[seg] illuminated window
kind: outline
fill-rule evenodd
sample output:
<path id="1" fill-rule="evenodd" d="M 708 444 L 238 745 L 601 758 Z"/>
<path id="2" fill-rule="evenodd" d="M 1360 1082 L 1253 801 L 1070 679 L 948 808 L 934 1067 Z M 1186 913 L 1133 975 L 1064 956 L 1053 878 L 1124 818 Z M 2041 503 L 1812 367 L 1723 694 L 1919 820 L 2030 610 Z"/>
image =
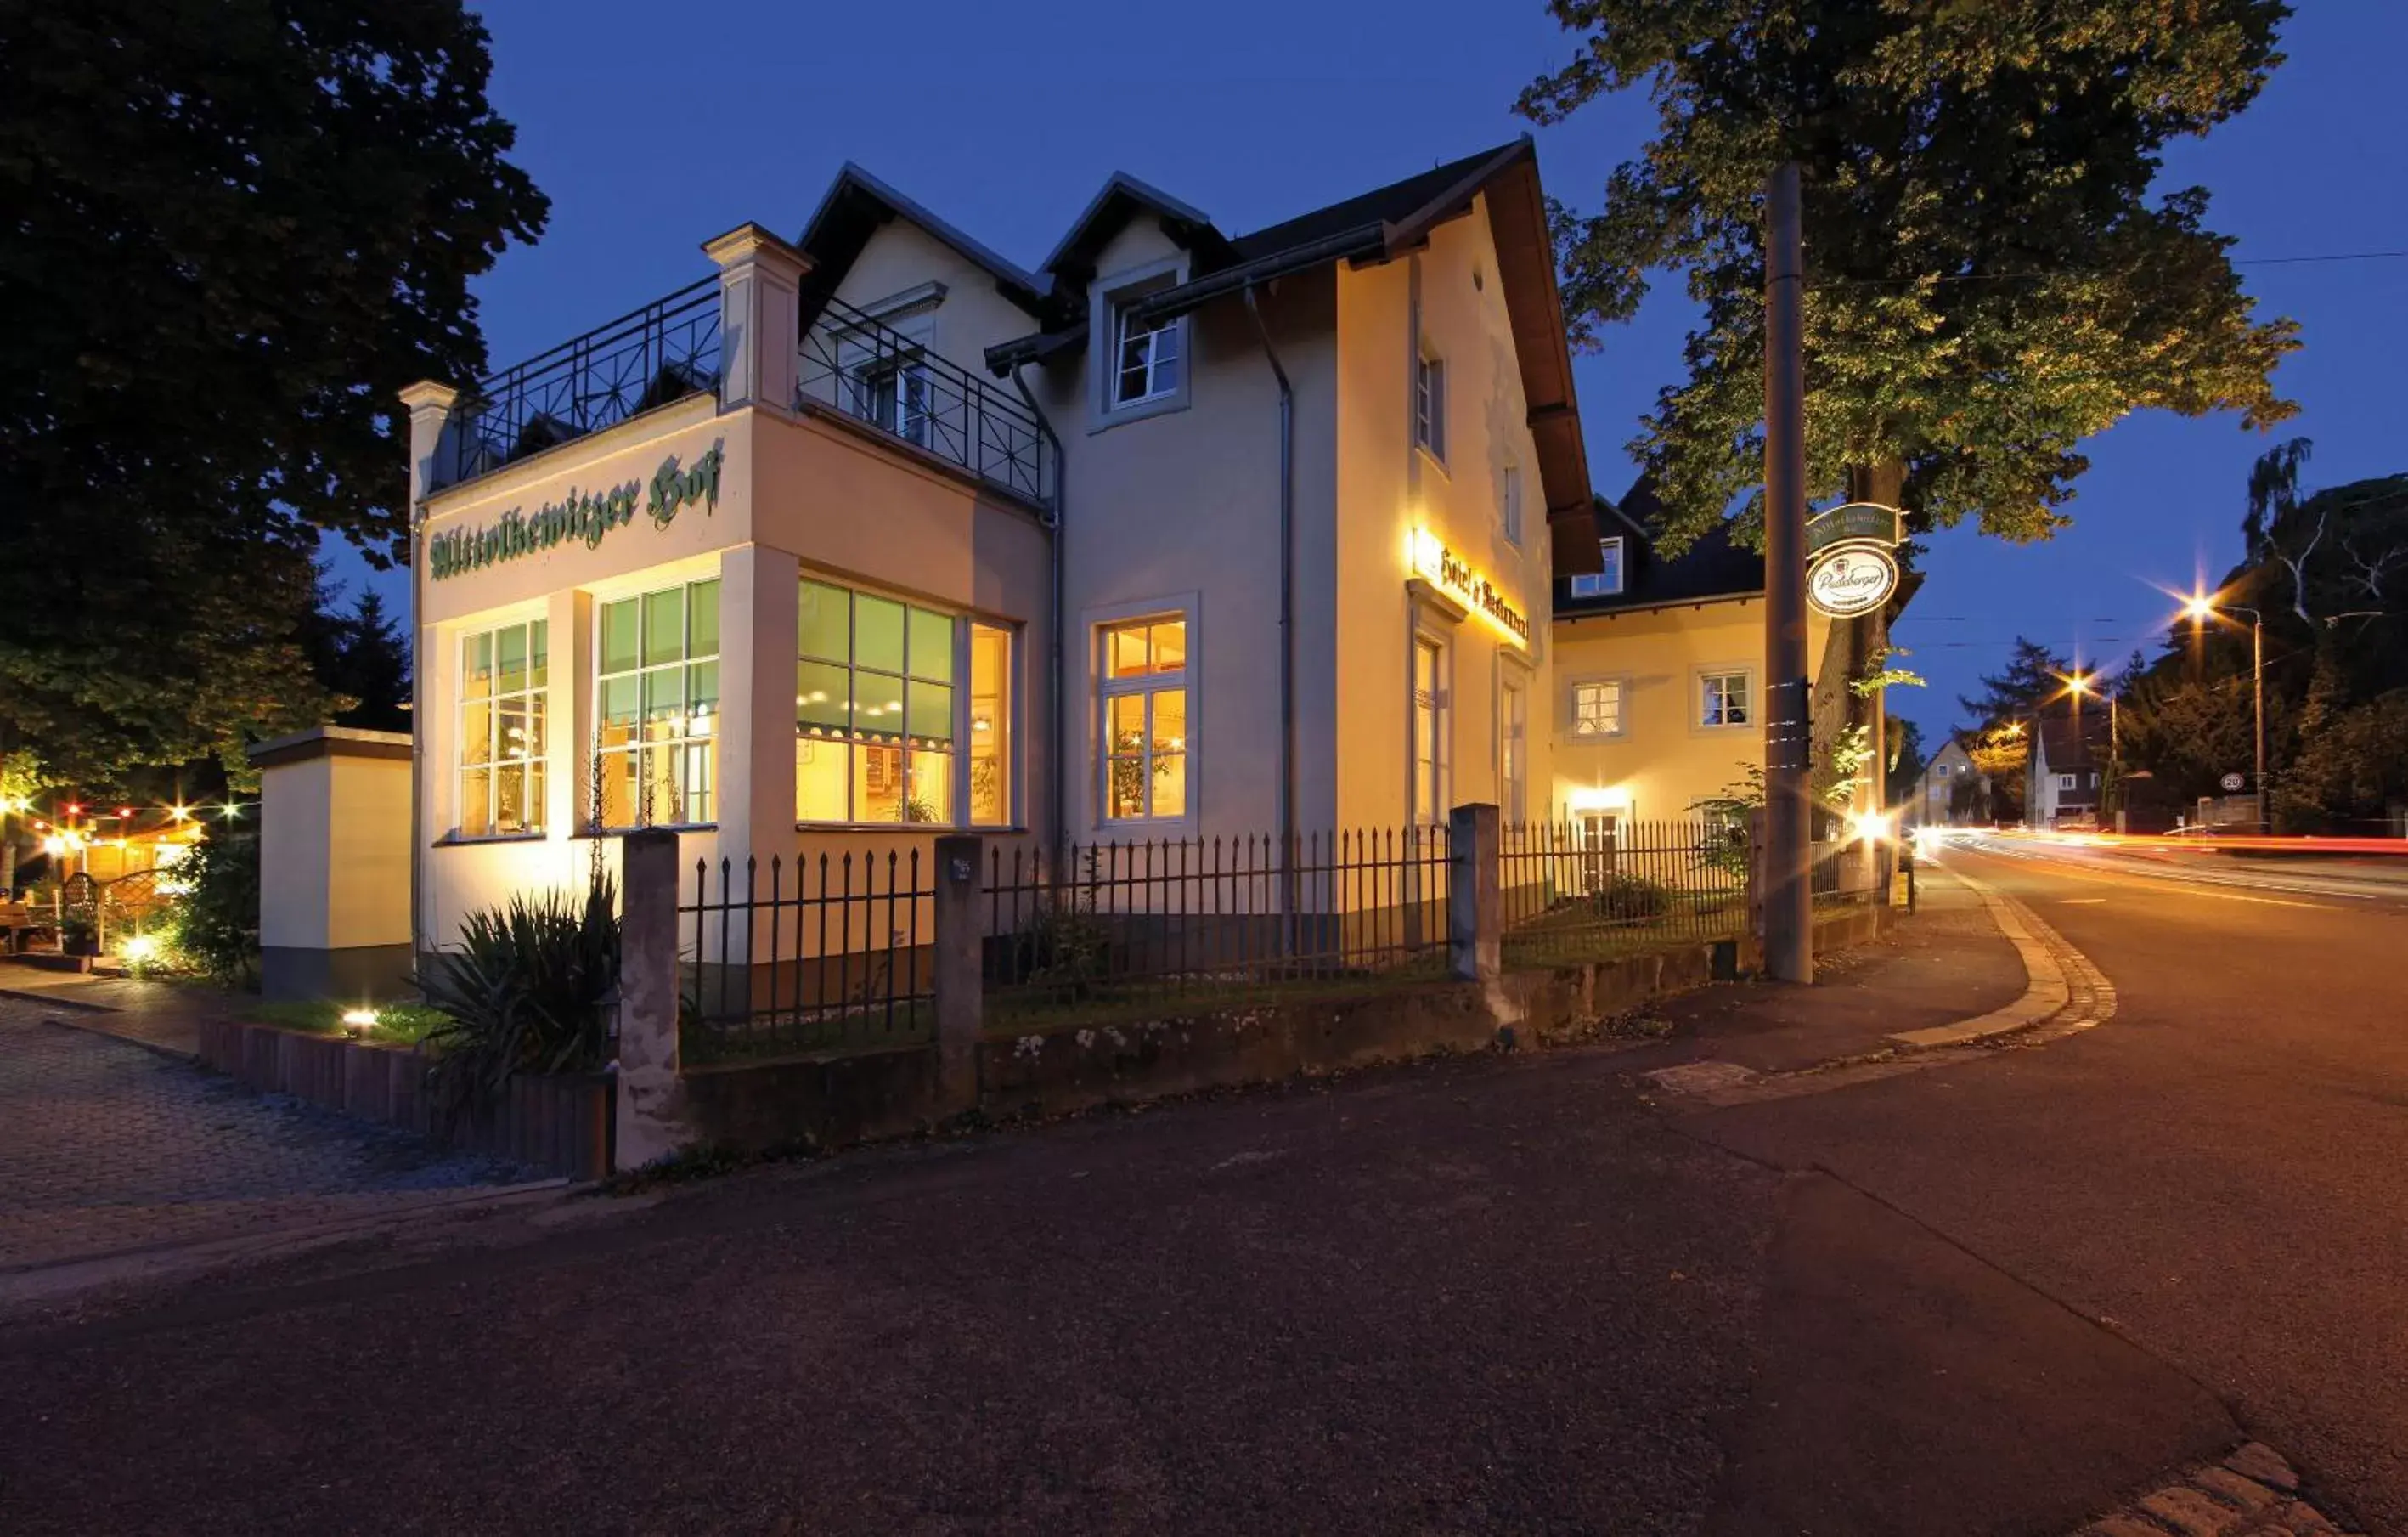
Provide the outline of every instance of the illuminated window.
<path id="1" fill-rule="evenodd" d="M 953 615 L 807 579 L 799 593 L 796 703 L 796 818 L 798 822 L 953 824 L 956 721 L 955 644 L 959 623 Z"/>
<path id="2" fill-rule="evenodd" d="M 1415 639 L 1412 695 L 1413 741 L 1412 768 L 1414 821 L 1426 825 L 1440 825 L 1448 821 L 1451 732 L 1451 703 L 1444 645 L 1424 635 Z"/>
<path id="3" fill-rule="evenodd" d="M 1571 689 L 1571 735 L 1576 739 L 1619 738 L 1624 732 L 1624 685 L 1620 679 L 1575 682 Z"/>
<path id="4" fill-rule="evenodd" d="M 1601 568 L 1596 573 L 1575 575 L 1570 578 L 1570 593 L 1572 597 L 1592 597 L 1620 595 L 1624 590 L 1624 539 L 1620 536 L 1599 539 Z"/>
<path id="5" fill-rule="evenodd" d="M 541 619 L 465 636 L 462 642 L 459 726 L 457 833 L 466 838 L 516 835 L 540 831 L 544 820 L 545 760 L 544 721 L 548 686 L 548 625 Z"/>
<path id="6" fill-rule="evenodd" d="M 597 619 L 597 766 L 599 818 L 604 827 L 709 825 L 714 816 L 716 728 L 719 702 L 719 582 L 713 580 L 682 584 L 600 605 Z"/>
<path id="7" fill-rule="evenodd" d="M 1500 814 L 1510 824 L 1518 824 L 1526 818 L 1526 691 L 1519 683 L 1509 681 L 1502 684 L 1499 697 L 1500 732 Z"/>
<path id="8" fill-rule="evenodd" d="M 1104 817 L 1111 822 L 1183 818 L 1189 812 L 1189 740 L 1188 623 L 1182 614 L 1110 625 L 1098 632 L 1101 768 Z"/>
<path id="9" fill-rule="evenodd" d="M 1706 728 L 1742 727 L 1753 724 L 1752 678 L 1746 670 L 1717 670 L 1698 674 L 1699 725 Z"/>
<path id="10" fill-rule="evenodd" d="M 970 684 L 969 688 L 968 819 L 974 826 L 1009 826 L 1013 823 L 1011 773 L 1012 706 L 1011 632 L 975 622 L 970 626 Z"/>

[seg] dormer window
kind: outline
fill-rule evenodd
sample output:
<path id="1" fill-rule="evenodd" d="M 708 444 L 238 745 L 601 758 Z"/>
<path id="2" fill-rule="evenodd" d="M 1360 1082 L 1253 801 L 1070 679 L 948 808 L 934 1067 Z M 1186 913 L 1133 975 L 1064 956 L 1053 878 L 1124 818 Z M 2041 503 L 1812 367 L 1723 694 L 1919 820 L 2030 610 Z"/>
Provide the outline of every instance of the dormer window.
<path id="1" fill-rule="evenodd" d="M 1597 573 L 1572 575 L 1570 579 L 1570 595 L 1576 598 L 1596 597 L 1620 595 L 1624 590 L 1624 539 L 1617 536 L 1599 539 L 1600 568 Z"/>
<path id="2" fill-rule="evenodd" d="M 1143 292 L 1118 299 L 1115 306 L 1118 335 L 1111 404 L 1117 409 L 1164 398 L 1176 393 L 1182 374 L 1181 324 L 1177 318 L 1142 322 L 1134 314 L 1135 303 L 1166 285 L 1156 282 Z"/>
<path id="3" fill-rule="evenodd" d="M 1189 401 L 1191 336 L 1186 316 L 1147 318 L 1138 312 L 1141 304 L 1177 286 L 1183 277 L 1180 258 L 1169 258 L 1102 279 L 1092 288 L 1090 336 L 1099 339 L 1092 351 L 1096 374 L 1093 425 L 1098 428 L 1183 408 Z"/>

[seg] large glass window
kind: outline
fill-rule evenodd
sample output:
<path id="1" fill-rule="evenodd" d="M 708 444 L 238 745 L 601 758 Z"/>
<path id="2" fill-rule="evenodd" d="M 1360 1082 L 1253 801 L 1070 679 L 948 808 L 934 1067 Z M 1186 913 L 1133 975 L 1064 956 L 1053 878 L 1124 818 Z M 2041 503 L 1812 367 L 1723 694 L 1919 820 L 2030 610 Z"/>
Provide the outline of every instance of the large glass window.
<path id="1" fill-rule="evenodd" d="M 714 818 L 716 723 L 719 704 L 719 582 L 714 580 L 688 583 L 600 605 L 597 627 L 597 767 L 601 821 L 608 827 L 708 824 Z"/>
<path id="2" fill-rule="evenodd" d="M 1110 821 L 1130 821 L 1178 818 L 1188 814 L 1189 718 L 1188 629 L 1185 616 L 1168 616 L 1112 625 L 1100 631 L 1100 691 L 1104 815 Z"/>
<path id="3" fill-rule="evenodd" d="M 956 618 L 883 596 L 806 579 L 799 594 L 796 704 L 796 817 L 800 822 L 954 824 Z"/>
<path id="4" fill-rule="evenodd" d="M 548 626 L 542 619 L 506 625 L 463 638 L 460 678 L 457 833 L 464 838 L 507 836 L 540 831 L 544 822 L 545 773 L 545 715 L 548 688 Z"/>
<path id="5" fill-rule="evenodd" d="M 1412 701 L 1413 726 L 1413 805 L 1415 821 L 1425 825 L 1443 824 L 1449 817 L 1448 775 L 1450 763 L 1451 705 L 1447 684 L 1445 650 L 1440 642 L 1426 637 L 1415 638 Z"/>
<path id="6" fill-rule="evenodd" d="M 974 623 L 970 626 L 970 665 L 968 737 L 968 822 L 982 826 L 1008 826 L 1013 822 L 1011 774 L 1012 711 L 1011 635 L 1003 628 Z"/>

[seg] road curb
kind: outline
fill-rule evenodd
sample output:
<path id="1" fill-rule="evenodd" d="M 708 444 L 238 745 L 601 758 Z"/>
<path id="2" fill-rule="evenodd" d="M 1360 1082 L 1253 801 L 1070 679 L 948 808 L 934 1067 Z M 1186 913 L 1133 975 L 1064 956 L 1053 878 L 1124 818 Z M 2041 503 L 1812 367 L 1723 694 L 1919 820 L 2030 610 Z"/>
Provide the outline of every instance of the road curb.
<path id="1" fill-rule="evenodd" d="M 2033 914 L 1989 884 L 1953 869 L 1949 874 L 1977 895 L 2003 935 L 2015 946 L 2027 972 L 2028 986 L 2023 996 L 2001 1009 L 1951 1024 L 1893 1033 L 1885 1039 L 1909 1051 L 1939 1049 L 1970 1044 L 2024 1032 L 2054 1020 L 2073 1001 L 2073 985 L 2065 967 L 2046 941 L 2065 941 Z"/>

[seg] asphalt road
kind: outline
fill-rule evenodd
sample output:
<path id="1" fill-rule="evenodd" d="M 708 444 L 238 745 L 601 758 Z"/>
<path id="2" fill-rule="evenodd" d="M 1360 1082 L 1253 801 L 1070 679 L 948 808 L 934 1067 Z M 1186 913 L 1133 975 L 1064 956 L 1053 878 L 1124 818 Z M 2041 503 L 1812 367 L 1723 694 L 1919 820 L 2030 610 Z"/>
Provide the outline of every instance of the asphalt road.
<path id="1" fill-rule="evenodd" d="M 1718 1143 L 1780 1163 L 1821 1165 L 2173 1364 L 2230 1403 L 2247 1429 L 2288 1451 L 2374 1531 L 2408 1531 L 2408 905 L 2200 883 L 2114 868 L 2082 849 L 2047 856 L 2025 847 L 2013 858 L 1956 849 L 1945 860 L 2021 898 L 2107 973 L 2121 999 L 2112 1024 L 2040 1050 L 2004 1054 L 1978 1072 L 1933 1074 L 1699 1118 Z"/>
<path id="2" fill-rule="evenodd" d="M 1698 1113 L 1654 1093 L 1643 1070 L 1713 1050 L 1711 1040 L 1470 1058 L 762 1173 L 554 1231 L 384 1265 L 313 1259 L 198 1286 L 107 1316 L 0 1330 L 0 1530 L 51 1531 L 1400 1532 L 2062 1534 L 2168 1470 L 2257 1433 L 2302 1463 L 2316 1493 L 2372 1530 L 2408 1530 L 2407 1045 L 2395 974 L 2408 916 L 2362 904 L 2180 889 L 2020 860 L 1952 855 L 2020 896 L 2090 954 L 2122 996 L 2113 1022 L 2073 1037 L 1815 1095 Z M 1939 958 L 1904 950 L 1851 979 L 1870 1006 L 1888 963 L 1939 987 Z M 1742 1007 L 1699 1027 L 1749 1031 Z"/>

